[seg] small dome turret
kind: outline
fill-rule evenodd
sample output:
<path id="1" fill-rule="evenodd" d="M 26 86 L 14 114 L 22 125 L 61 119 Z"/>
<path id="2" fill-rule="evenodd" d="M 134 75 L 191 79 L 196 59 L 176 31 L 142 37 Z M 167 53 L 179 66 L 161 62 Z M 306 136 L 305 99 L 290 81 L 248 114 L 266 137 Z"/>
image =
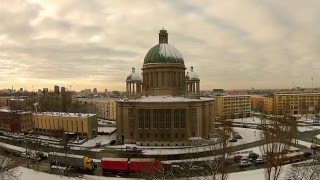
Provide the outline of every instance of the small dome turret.
<path id="1" fill-rule="evenodd" d="M 135 72 L 135 68 L 133 66 L 132 71 L 132 73 L 128 76 L 126 80 L 129 81 L 142 81 L 142 79 L 140 75 Z"/>
<path id="2" fill-rule="evenodd" d="M 200 79 L 197 73 L 193 71 L 193 66 L 191 66 L 190 70 L 191 71 L 187 73 L 186 78 L 192 80 L 200 80 Z"/>

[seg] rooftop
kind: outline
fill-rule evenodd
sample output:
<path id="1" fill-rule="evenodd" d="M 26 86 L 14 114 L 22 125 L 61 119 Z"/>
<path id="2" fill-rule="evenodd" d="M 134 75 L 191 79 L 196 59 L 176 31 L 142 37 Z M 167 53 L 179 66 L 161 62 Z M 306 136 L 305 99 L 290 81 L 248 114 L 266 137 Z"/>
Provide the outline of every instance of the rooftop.
<path id="1" fill-rule="evenodd" d="M 141 98 L 135 99 L 121 99 L 117 101 L 122 102 L 152 102 L 150 103 L 157 102 L 194 102 L 209 101 L 214 99 L 212 98 L 208 98 L 202 97 L 199 99 L 192 99 L 183 97 L 175 96 L 151 96 L 145 97 L 147 96 L 142 96 Z"/>
<path id="2" fill-rule="evenodd" d="M 40 115 L 47 116 L 55 116 L 70 117 L 82 117 L 82 118 L 95 116 L 97 114 L 93 114 L 79 113 L 73 113 L 57 112 L 40 112 L 38 113 L 34 113 L 34 115 L 37 115 L 42 116 Z"/>
<path id="3" fill-rule="evenodd" d="M 5 108 L 0 108 L 0 112 L 14 113 L 19 114 L 27 114 L 32 112 L 29 111 L 16 110 L 12 110 Z"/>

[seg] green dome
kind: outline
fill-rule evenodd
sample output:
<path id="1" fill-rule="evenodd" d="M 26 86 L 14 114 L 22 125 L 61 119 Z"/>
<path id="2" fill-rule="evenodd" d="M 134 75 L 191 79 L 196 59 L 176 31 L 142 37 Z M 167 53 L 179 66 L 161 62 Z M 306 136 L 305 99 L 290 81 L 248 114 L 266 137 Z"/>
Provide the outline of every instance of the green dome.
<path id="1" fill-rule="evenodd" d="M 144 64 L 161 63 L 168 63 L 183 64 L 184 66 L 184 61 L 182 56 L 180 52 L 174 47 L 169 44 L 165 43 L 160 43 L 150 49 L 146 55 L 144 59 Z"/>

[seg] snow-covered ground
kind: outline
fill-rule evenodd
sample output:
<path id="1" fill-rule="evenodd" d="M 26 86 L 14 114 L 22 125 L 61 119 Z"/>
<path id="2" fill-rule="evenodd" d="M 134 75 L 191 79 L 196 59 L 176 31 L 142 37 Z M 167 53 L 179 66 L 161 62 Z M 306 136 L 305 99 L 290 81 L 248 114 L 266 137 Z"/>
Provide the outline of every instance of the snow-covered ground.
<path id="1" fill-rule="evenodd" d="M 310 148 L 312 143 L 300 140 L 298 140 L 298 144 L 299 144 L 308 148 Z M 296 140 L 291 141 L 293 142 Z"/>
<path id="2" fill-rule="evenodd" d="M 256 141 L 261 140 L 261 135 L 260 137 L 261 130 L 246 128 L 233 127 L 233 130 L 237 132 L 241 135 L 243 139 L 238 139 L 237 142 L 231 142 L 230 144 L 233 146 L 241 145 L 242 144 L 251 143 Z"/>
<path id="3" fill-rule="evenodd" d="M 0 142 L 0 147 L 11 150 L 13 150 L 17 152 L 25 152 L 26 150 L 26 148 L 21 147 L 8 144 Z"/>
<path id="4" fill-rule="evenodd" d="M 261 119 L 258 117 L 248 117 L 244 118 L 243 119 L 241 118 L 233 119 L 232 121 L 236 123 L 244 123 L 257 124 L 261 124 Z M 266 120 L 267 123 L 270 123 L 270 120 Z"/>
<path id="5" fill-rule="evenodd" d="M 262 154 L 261 151 L 262 146 L 257 146 L 255 147 L 246 149 L 239 151 L 235 152 L 237 153 L 249 151 L 252 151 L 257 154 L 261 155 Z M 301 149 L 291 146 L 290 145 L 289 150 L 299 150 Z"/>
<path id="6" fill-rule="evenodd" d="M 110 135 L 98 135 L 97 137 L 90 139 L 84 143 L 78 146 L 85 147 L 92 147 L 96 146 L 96 143 L 100 142 L 102 146 L 103 145 L 107 145 L 109 144 L 111 140 L 115 140 L 116 138 L 116 134 L 114 133 Z"/>
<path id="7" fill-rule="evenodd" d="M 98 132 L 100 133 L 104 133 L 111 134 L 115 132 L 117 128 L 115 127 L 98 127 Z"/>
<path id="8" fill-rule="evenodd" d="M 189 147 L 181 148 L 179 149 L 167 148 L 149 149 L 145 148 L 143 149 L 138 147 L 138 149 L 141 149 L 143 154 L 149 155 L 153 155 L 178 154 L 183 154 L 200 152 L 209 151 L 220 148 L 215 146 L 217 145 L 205 145 L 207 146 Z M 231 146 L 235 146 L 239 145 L 253 142 L 257 141 L 261 139 L 260 132 L 260 130 L 245 128 L 240 128 L 236 127 L 232 129 L 237 132 L 241 135 L 243 139 L 240 139 L 236 142 L 232 142 L 228 143 L 230 147 Z"/>
<path id="9" fill-rule="evenodd" d="M 94 176 L 90 175 L 84 175 L 81 177 L 75 178 L 77 177 L 69 177 L 52 174 L 44 173 L 45 172 L 40 172 L 20 166 L 20 167 L 15 168 L 15 172 L 16 172 L 18 176 L 17 180 L 32 180 L 36 179 L 43 180 L 111 180 L 115 179 L 118 180 L 122 179 L 126 179 L 127 178 L 113 177 Z"/>
<path id="10" fill-rule="evenodd" d="M 320 128 L 320 126 L 298 126 L 297 129 L 299 132 L 303 132 L 310 131 L 319 130 Z"/>

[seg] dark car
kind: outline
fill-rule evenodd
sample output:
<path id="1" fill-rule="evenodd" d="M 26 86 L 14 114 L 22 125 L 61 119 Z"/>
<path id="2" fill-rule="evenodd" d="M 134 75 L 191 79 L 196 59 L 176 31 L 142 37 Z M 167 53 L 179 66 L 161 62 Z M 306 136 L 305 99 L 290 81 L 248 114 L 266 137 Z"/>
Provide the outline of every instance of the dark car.
<path id="1" fill-rule="evenodd" d="M 255 165 L 264 164 L 265 162 L 262 158 L 258 158 L 253 161 L 253 162 Z"/>
<path id="2" fill-rule="evenodd" d="M 257 159 L 259 156 L 259 154 L 254 153 L 250 153 L 248 157 L 252 159 Z"/>
<path id="3" fill-rule="evenodd" d="M 116 143 L 116 141 L 115 140 L 111 140 L 110 143 L 110 145 L 115 145 Z"/>
<path id="4" fill-rule="evenodd" d="M 37 152 L 36 154 L 39 158 L 43 159 L 47 159 L 49 157 L 47 155 L 42 152 Z"/>
<path id="5" fill-rule="evenodd" d="M 233 138 L 240 139 L 242 139 L 242 136 L 239 134 L 233 134 Z"/>
<path id="6" fill-rule="evenodd" d="M 248 128 L 251 127 L 247 124 L 243 124 L 242 127 L 244 128 Z"/>
<path id="7" fill-rule="evenodd" d="M 230 142 L 237 142 L 237 139 L 233 137 L 233 138 L 228 141 Z"/>

